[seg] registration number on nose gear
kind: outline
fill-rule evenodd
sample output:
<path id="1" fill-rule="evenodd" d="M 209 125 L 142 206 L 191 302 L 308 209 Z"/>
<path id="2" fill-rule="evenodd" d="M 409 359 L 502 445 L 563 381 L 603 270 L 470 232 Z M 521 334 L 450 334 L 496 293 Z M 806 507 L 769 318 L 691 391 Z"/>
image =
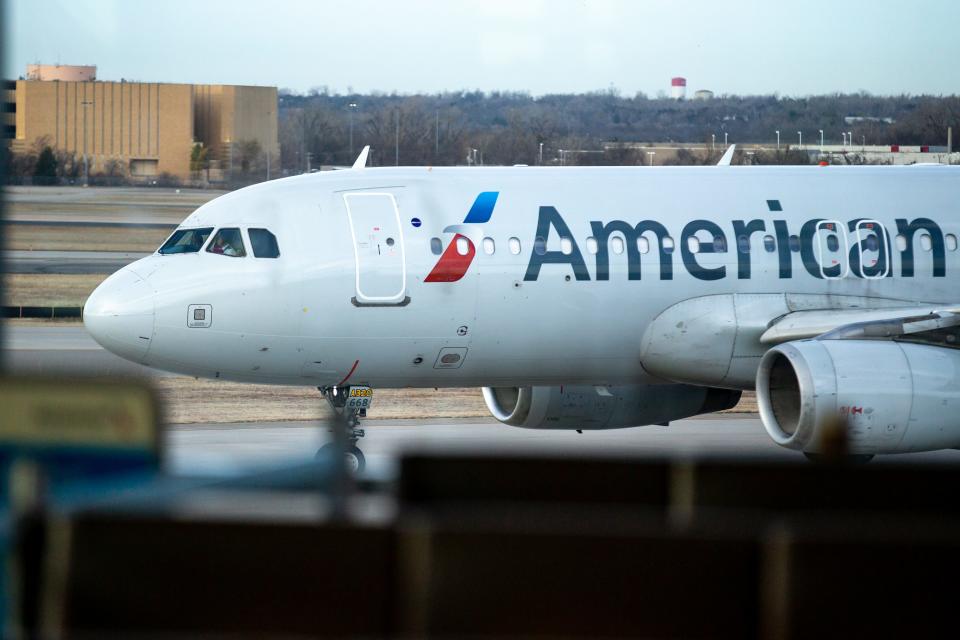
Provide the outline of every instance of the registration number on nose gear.
<path id="1" fill-rule="evenodd" d="M 346 407 L 349 409 L 368 409 L 372 402 L 373 389 L 367 386 L 351 386 L 347 394 Z"/>

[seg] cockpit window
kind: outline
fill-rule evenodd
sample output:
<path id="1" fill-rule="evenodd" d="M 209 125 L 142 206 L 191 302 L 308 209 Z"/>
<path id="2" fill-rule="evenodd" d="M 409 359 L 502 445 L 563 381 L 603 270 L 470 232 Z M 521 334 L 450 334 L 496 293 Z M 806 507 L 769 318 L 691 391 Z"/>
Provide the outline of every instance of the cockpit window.
<path id="1" fill-rule="evenodd" d="M 212 253 L 235 257 L 244 257 L 246 253 L 239 228 L 223 228 L 218 231 L 209 245 L 206 251 Z"/>
<path id="2" fill-rule="evenodd" d="M 159 248 L 159 253 L 164 255 L 188 253 L 195 253 L 199 251 L 214 228 L 195 228 L 193 229 L 179 229 L 173 233 L 167 241 Z"/>
<path id="3" fill-rule="evenodd" d="M 277 258 L 280 254 L 276 237 L 273 233 L 266 229 L 258 228 L 249 228 L 248 232 L 253 254 L 256 258 Z"/>

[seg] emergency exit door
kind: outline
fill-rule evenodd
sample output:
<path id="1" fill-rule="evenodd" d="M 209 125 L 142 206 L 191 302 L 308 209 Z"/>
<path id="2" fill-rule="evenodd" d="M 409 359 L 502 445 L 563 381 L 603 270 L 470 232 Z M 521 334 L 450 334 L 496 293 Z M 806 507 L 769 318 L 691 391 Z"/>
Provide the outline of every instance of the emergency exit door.
<path id="1" fill-rule="evenodd" d="M 407 303 L 405 284 L 406 278 L 404 245 L 396 199 L 391 193 L 344 193 L 344 199 L 352 237 L 356 263 L 354 303 L 360 306 L 402 305 Z"/>

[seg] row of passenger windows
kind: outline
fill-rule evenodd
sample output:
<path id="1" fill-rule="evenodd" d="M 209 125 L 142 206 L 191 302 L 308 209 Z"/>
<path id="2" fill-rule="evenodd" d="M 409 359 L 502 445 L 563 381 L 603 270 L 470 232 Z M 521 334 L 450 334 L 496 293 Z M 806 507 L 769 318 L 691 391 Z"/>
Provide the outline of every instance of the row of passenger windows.
<path id="1" fill-rule="evenodd" d="M 610 250 L 616 254 L 622 254 L 625 249 L 625 239 L 618 235 L 612 235 L 610 239 Z M 878 251 L 880 243 L 878 236 L 873 232 L 863 238 L 866 251 Z M 772 253 L 776 251 L 777 246 L 775 236 L 765 234 L 762 238 L 762 246 L 766 252 Z M 688 248 L 691 253 L 700 253 L 706 243 L 691 235 L 688 239 Z M 712 247 L 714 253 L 723 253 L 727 251 L 726 240 L 721 235 L 713 238 Z M 521 240 L 512 236 L 507 242 L 508 251 L 513 255 L 519 255 L 522 250 Z M 840 240 L 836 234 L 829 234 L 826 239 L 827 249 L 831 252 L 840 251 Z M 483 252 L 488 255 L 493 255 L 496 251 L 496 243 L 493 238 L 484 237 L 482 241 Z M 560 249 L 563 254 L 569 255 L 574 251 L 572 238 L 560 237 Z M 456 250 L 461 255 L 467 255 L 469 251 L 469 242 L 465 237 L 458 237 L 456 243 Z M 534 241 L 533 251 L 539 255 L 546 254 L 546 239 L 538 236 Z M 946 234 L 944 239 L 946 250 L 956 251 L 958 247 L 958 238 L 952 234 Z M 750 239 L 742 234 L 737 241 L 737 248 L 742 253 L 750 253 Z M 650 251 L 650 240 L 645 237 L 638 237 L 637 242 L 638 253 L 645 254 Z M 932 240 L 929 234 L 923 233 L 919 235 L 921 250 L 932 251 Z M 443 252 L 443 241 L 439 238 L 435 237 L 430 240 L 432 254 L 439 255 Z M 596 238 L 589 236 L 586 240 L 586 251 L 591 254 L 596 254 L 599 248 Z M 666 235 L 662 240 L 664 253 L 673 253 L 675 245 L 674 239 Z M 800 252 L 800 239 L 796 234 L 788 237 L 789 249 L 794 252 Z M 896 235 L 895 240 L 898 251 L 905 251 L 907 247 L 907 238 L 902 235 Z"/>
<path id="2" fill-rule="evenodd" d="M 246 257 L 247 254 L 242 233 L 240 228 L 220 228 L 207 244 L 208 239 L 215 230 L 211 228 L 179 229 L 162 245 L 158 252 L 164 255 L 191 253 L 198 253 L 206 245 L 206 252 L 231 257 Z M 247 234 L 253 255 L 257 258 L 278 258 L 280 253 L 276 236 L 265 228 L 248 228 Z"/>

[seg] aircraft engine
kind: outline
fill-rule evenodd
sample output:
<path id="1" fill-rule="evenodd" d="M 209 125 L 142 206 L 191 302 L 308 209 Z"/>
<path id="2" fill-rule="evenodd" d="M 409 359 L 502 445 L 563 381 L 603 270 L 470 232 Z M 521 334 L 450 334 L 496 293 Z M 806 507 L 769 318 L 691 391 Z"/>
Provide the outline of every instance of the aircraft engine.
<path id="1" fill-rule="evenodd" d="M 830 423 L 846 425 L 848 451 L 852 454 L 900 453 L 960 447 L 960 350 L 923 344 L 877 340 L 812 339 L 785 343 L 772 348 L 763 357 L 757 373 L 757 398 L 762 421 L 768 433 L 779 445 L 815 454 L 821 452 L 821 441 Z"/>
<path id="2" fill-rule="evenodd" d="M 527 428 L 597 430 L 660 424 L 692 416 L 730 408 L 736 405 L 741 395 L 741 391 L 675 384 L 662 385 L 596 386 L 579 385 L 573 386 L 483 387 L 483 395 L 488 408 L 496 419 L 509 425 Z"/>

